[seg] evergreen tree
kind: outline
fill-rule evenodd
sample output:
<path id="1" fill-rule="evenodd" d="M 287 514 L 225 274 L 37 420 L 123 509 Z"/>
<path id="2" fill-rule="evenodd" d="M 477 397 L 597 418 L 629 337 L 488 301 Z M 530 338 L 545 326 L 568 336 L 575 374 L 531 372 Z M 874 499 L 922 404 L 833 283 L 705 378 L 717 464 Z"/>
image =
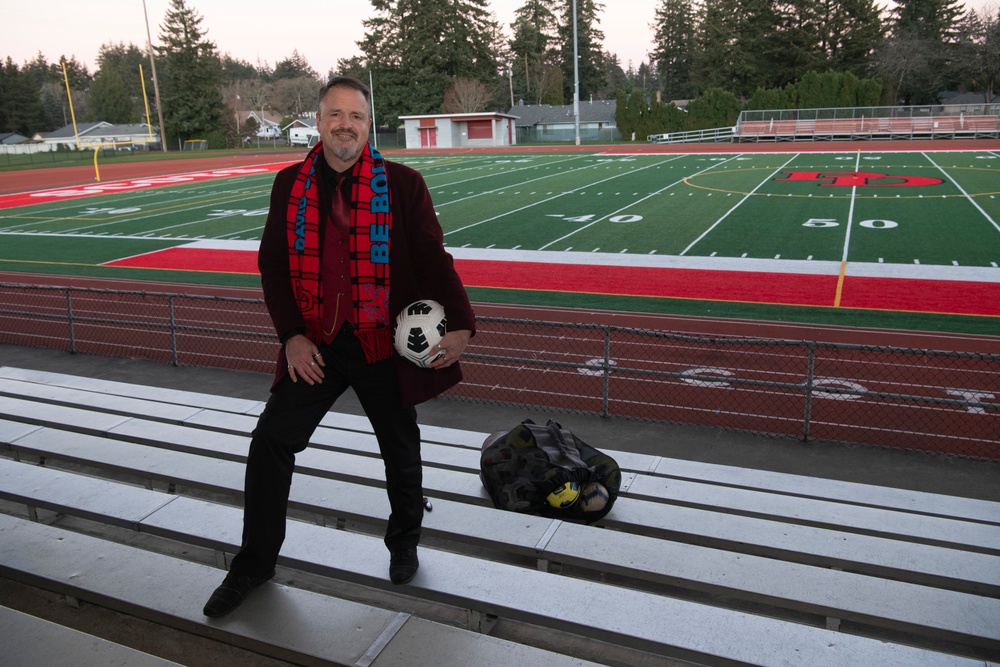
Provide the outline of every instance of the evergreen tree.
<path id="1" fill-rule="evenodd" d="M 850 72 L 859 77 L 866 76 L 870 70 L 873 54 L 884 38 L 886 28 L 879 9 L 874 0 L 818 0 L 813 16 L 815 32 L 818 37 L 818 67 L 843 72 Z"/>
<path id="2" fill-rule="evenodd" d="M 655 11 L 655 23 L 651 26 L 654 30 L 654 43 L 650 55 L 659 76 L 659 86 L 667 100 L 688 99 L 694 93 L 691 76 L 695 47 L 695 20 L 694 13 L 690 0 L 661 0 Z"/>
<path id="3" fill-rule="evenodd" d="M 605 87 L 603 56 L 601 47 L 605 35 L 597 27 L 599 20 L 597 14 L 604 9 L 604 5 L 593 0 L 576 0 L 576 53 L 578 57 L 579 99 L 584 100 L 596 94 Z M 558 31 L 561 48 L 561 69 L 563 77 L 563 99 L 570 104 L 574 98 L 574 81 L 575 77 L 574 62 L 573 0 L 561 0 L 561 18 Z"/>
<path id="4" fill-rule="evenodd" d="M 145 76 L 151 76 L 151 69 L 147 54 L 143 53 L 135 44 L 103 44 L 97 58 L 98 69 L 90 86 L 87 117 L 91 120 L 115 123 L 134 123 L 145 122 L 146 114 L 144 105 L 143 84 L 140 78 L 140 65 Z M 147 99 L 152 95 L 152 87 L 147 90 Z"/>
<path id="5" fill-rule="evenodd" d="M 260 78 L 268 79 L 272 77 L 272 72 L 264 63 L 259 67 L 247 61 L 234 58 L 227 53 L 221 57 L 221 64 L 224 80 L 228 83 Z"/>
<path id="6" fill-rule="evenodd" d="M 737 77 L 734 62 L 743 56 L 738 51 L 739 46 L 738 41 L 741 7 L 741 0 L 703 0 L 697 15 L 698 27 L 696 35 L 697 44 L 692 65 L 692 80 L 698 89 L 723 88 L 730 90 L 734 89 Z"/>
<path id="7" fill-rule="evenodd" d="M 0 64 L 0 132 L 15 132 L 27 137 L 41 130 L 44 117 L 41 95 L 41 87 L 34 78 L 19 67 L 8 56 L 5 63 Z"/>
<path id="8" fill-rule="evenodd" d="M 93 79 L 86 65 L 81 63 L 73 56 L 68 57 L 62 56 L 49 65 L 49 72 L 47 76 L 42 75 L 47 82 L 60 84 L 65 90 L 65 81 L 68 80 L 71 90 L 78 91 L 83 96 Z M 77 101 L 74 96 L 74 105 Z"/>
<path id="9" fill-rule="evenodd" d="M 395 125 L 400 115 L 434 113 L 440 110 L 446 92 L 456 78 L 464 78 L 496 86 L 500 72 L 500 58 L 496 50 L 495 37 L 499 28 L 486 8 L 486 0 L 372 0 L 375 16 L 362 22 L 366 29 L 365 37 L 358 45 L 372 74 L 376 89 L 376 112 L 380 123 Z"/>
<path id="10" fill-rule="evenodd" d="M 40 87 L 47 83 L 65 84 L 60 61 L 50 64 L 42 53 L 38 52 L 33 60 L 25 62 L 19 71 L 22 75 L 29 78 L 35 86 Z M 87 82 L 80 81 L 74 74 L 73 66 L 67 62 L 67 75 L 70 80 L 71 87 L 85 88 Z"/>
<path id="11" fill-rule="evenodd" d="M 163 69 L 160 76 L 164 123 L 162 138 L 166 147 L 191 139 L 207 139 L 212 147 L 225 147 L 225 109 L 221 94 L 223 77 L 221 62 L 214 43 L 208 40 L 201 27 L 202 17 L 186 5 L 184 0 L 171 0 L 160 34 L 163 45 L 158 48 L 158 72 Z"/>
<path id="12" fill-rule="evenodd" d="M 329 71 L 326 78 L 328 80 L 338 75 L 349 76 L 362 81 L 367 81 L 369 74 L 369 67 L 367 61 L 361 56 L 351 56 L 353 57 L 338 60 L 337 67 Z"/>
<path id="13" fill-rule="evenodd" d="M 1000 85 L 1000 9 L 996 10 L 969 11 L 961 26 L 961 36 L 959 42 L 961 51 L 958 55 L 958 59 L 962 64 L 963 85 L 970 90 L 982 92 L 984 102 L 992 101 Z"/>
<path id="14" fill-rule="evenodd" d="M 509 45 L 512 63 L 512 77 L 516 98 L 522 99 L 531 104 L 540 104 L 553 98 L 552 81 L 558 77 L 552 77 L 552 70 L 558 67 L 559 60 L 558 39 L 558 21 L 552 7 L 554 0 L 528 0 L 515 13 L 515 22 L 511 24 L 513 38 Z M 555 96 L 557 105 L 561 103 L 562 91 L 560 86 Z"/>
<path id="15" fill-rule="evenodd" d="M 618 89 L 615 96 L 616 102 L 616 112 L 615 116 L 616 124 L 622 136 L 626 140 L 630 140 L 631 134 L 634 128 L 630 118 L 628 118 L 626 111 L 627 95 L 625 89 Z"/>
<path id="16" fill-rule="evenodd" d="M 138 122 L 134 101 L 128 94 L 123 78 L 119 70 L 112 68 L 99 70 L 89 90 L 89 98 L 88 119 L 92 121 L 104 121 L 115 124 L 120 124 Z"/>
<path id="17" fill-rule="evenodd" d="M 608 99 L 612 97 L 617 90 L 628 85 L 628 80 L 626 72 L 622 69 L 617 54 L 605 51 L 602 54 L 602 60 L 604 68 L 603 80 L 603 84 L 596 92 L 596 97 L 600 99 Z"/>
<path id="18" fill-rule="evenodd" d="M 974 89 L 984 92 L 984 101 L 993 101 L 1000 87 L 1000 9 L 995 9 L 992 15 L 984 13 L 982 17 L 982 28 L 981 39 L 977 41 L 976 56 L 976 64 L 972 72 Z"/>
<path id="19" fill-rule="evenodd" d="M 310 66 L 306 58 L 295 49 L 290 57 L 277 63 L 272 74 L 272 78 L 276 80 L 281 79 L 294 79 L 304 77 L 318 80 L 320 75 Z"/>
<path id="20" fill-rule="evenodd" d="M 762 83 L 772 86 L 781 85 L 794 78 L 796 70 L 807 57 L 808 48 L 799 37 L 799 33 L 781 29 L 787 22 L 787 13 L 782 11 L 781 5 L 771 0 L 745 0 L 739 4 L 741 13 L 736 24 L 737 30 L 735 38 L 737 55 L 731 64 L 733 75 L 733 85 L 729 90 L 740 98 L 749 96 L 757 84 Z"/>
<path id="21" fill-rule="evenodd" d="M 890 11 L 894 17 L 892 28 L 894 34 L 904 31 L 911 32 L 920 38 L 930 40 L 939 44 L 953 43 L 959 32 L 959 23 L 964 13 L 961 0 L 896 0 L 896 6 Z"/>
<path id="22" fill-rule="evenodd" d="M 747 102 L 746 109 L 751 110 L 780 110 L 784 109 L 795 108 L 795 103 L 791 98 L 789 88 L 768 88 L 758 87 L 754 93 Z"/>
<path id="23" fill-rule="evenodd" d="M 936 102 L 941 91 L 957 84 L 962 75 L 956 58 L 959 54 L 957 47 L 963 11 L 959 0 L 899 0 L 893 9 L 889 38 L 883 42 L 876 59 L 876 71 L 889 83 L 888 87 L 893 97 L 892 102 L 901 101 L 905 104 L 919 104 Z"/>
<path id="24" fill-rule="evenodd" d="M 690 129 L 695 130 L 729 127 L 735 125 L 743 106 L 735 95 L 717 88 L 708 90 L 705 94 L 690 102 L 687 107 Z"/>

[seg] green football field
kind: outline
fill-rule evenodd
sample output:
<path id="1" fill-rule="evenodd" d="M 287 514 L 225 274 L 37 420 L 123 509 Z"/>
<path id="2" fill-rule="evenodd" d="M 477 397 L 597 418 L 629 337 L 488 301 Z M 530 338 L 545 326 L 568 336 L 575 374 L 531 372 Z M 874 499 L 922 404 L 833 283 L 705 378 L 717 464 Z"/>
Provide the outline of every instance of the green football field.
<path id="1" fill-rule="evenodd" d="M 549 153 L 392 156 L 424 173 L 449 247 L 469 268 L 471 297 L 486 301 L 990 333 L 1000 330 L 993 307 L 1000 278 L 1000 151 L 797 153 L 793 152 L 706 154 Z M 194 178 L 152 178 L 0 198 L 0 270 L 256 287 L 259 283 L 247 262 L 264 225 L 273 166 Z M 941 284 L 974 298 L 959 308 L 948 308 L 948 295 L 926 300 L 926 307 L 887 297 L 849 300 L 851 280 L 896 280 L 892 288 L 903 294 L 913 286 Z M 231 263 L 137 262 L 130 258 L 181 256 L 157 254 L 177 248 L 200 248 L 246 253 Z M 775 286 L 801 291 L 787 298 L 743 293 L 762 276 L 782 276 Z M 831 297 L 803 298 L 802 289 L 814 277 L 830 278 Z M 572 268 L 593 264 L 608 270 L 575 272 Z M 551 276 L 540 265 L 571 267 Z M 647 282 L 649 271 L 670 275 Z"/>

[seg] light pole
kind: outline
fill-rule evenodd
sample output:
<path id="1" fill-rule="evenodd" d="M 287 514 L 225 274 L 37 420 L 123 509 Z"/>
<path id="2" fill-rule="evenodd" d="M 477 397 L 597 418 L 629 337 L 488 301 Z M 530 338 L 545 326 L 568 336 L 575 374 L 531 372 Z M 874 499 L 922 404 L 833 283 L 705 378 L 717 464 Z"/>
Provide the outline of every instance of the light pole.
<path id="1" fill-rule="evenodd" d="M 166 153 L 165 130 L 159 92 L 156 72 L 155 61 L 151 39 L 145 0 L 143 0 L 143 5 L 147 36 L 147 44 L 149 52 L 154 90 L 154 99 L 157 110 L 159 125 L 159 132 L 162 152 Z"/>
<path id="2" fill-rule="evenodd" d="M 577 1 L 573 0 L 572 4 L 573 20 L 573 43 L 574 63 L 574 98 L 573 103 L 575 134 L 575 145 L 580 146 L 580 124 L 579 101 L 579 62 L 578 47 L 577 24 Z"/>

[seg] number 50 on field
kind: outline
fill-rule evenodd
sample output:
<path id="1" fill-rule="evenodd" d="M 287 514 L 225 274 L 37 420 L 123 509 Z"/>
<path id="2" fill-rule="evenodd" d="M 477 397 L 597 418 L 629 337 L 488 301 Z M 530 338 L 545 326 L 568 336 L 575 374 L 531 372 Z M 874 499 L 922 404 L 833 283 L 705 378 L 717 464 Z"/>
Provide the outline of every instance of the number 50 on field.
<path id="1" fill-rule="evenodd" d="M 864 220 L 858 223 L 859 226 L 870 229 L 890 229 L 900 226 L 897 222 L 889 220 L 879 219 L 873 219 L 869 220 Z M 815 228 L 830 228 L 840 226 L 840 222 L 835 219 L 826 219 L 812 218 L 803 223 L 803 226 Z"/>

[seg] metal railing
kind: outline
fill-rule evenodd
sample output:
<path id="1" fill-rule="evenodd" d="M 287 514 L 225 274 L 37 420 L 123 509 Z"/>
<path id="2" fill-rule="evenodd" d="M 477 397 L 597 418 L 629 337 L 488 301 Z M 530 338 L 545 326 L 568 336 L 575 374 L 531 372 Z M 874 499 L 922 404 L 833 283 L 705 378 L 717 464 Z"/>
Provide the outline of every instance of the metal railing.
<path id="1" fill-rule="evenodd" d="M 989 104 L 984 102 L 976 104 L 943 104 L 903 106 L 837 107 L 818 108 L 757 110 L 745 110 L 740 113 L 738 123 L 768 120 L 803 120 L 860 119 L 882 118 L 889 119 L 915 119 L 948 116 L 956 117 L 967 116 L 1000 116 L 1000 104 Z"/>
<path id="2" fill-rule="evenodd" d="M 647 141 L 654 144 L 699 143 L 731 142 L 735 136 L 736 127 L 719 128 L 658 134 L 647 135 Z"/>
<path id="3" fill-rule="evenodd" d="M 733 137 L 739 141 L 794 141 L 902 139 L 964 139 L 997 138 L 1000 134 L 1000 104 L 966 104 L 956 105 L 942 104 L 910 107 L 859 107 L 802 109 L 756 110 L 741 112 Z"/>
<path id="4" fill-rule="evenodd" d="M 447 394 L 457 400 L 537 407 L 611 417 L 706 425 L 808 440 L 828 440 L 949 453 L 975 457 L 1000 458 L 1000 404 L 996 395 L 996 378 L 1000 376 L 1000 355 L 736 337 L 702 337 L 628 327 L 487 317 L 478 317 L 477 332 L 463 356 L 465 381 Z M 0 283 L 0 343 L 61 349 L 71 352 L 143 358 L 171 363 L 272 373 L 279 346 L 263 301 L 254 299 Z"/>

